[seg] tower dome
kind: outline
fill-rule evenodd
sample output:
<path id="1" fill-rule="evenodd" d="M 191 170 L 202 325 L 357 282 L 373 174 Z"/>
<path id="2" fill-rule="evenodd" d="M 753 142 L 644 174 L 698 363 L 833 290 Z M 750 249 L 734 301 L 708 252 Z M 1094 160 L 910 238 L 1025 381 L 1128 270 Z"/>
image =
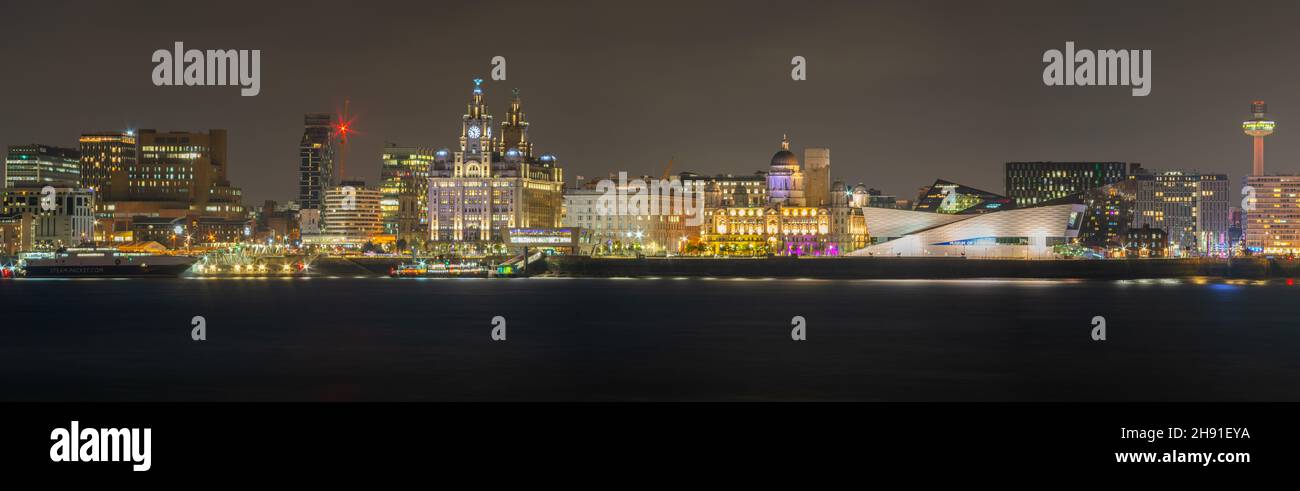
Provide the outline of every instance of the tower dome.
<path id="1" fill-rule="evenodd" d="M 797 158 L 794 153 L 789 150 L 789 142 L 788 137 L 783 136 L 783 141 L 781 146 L 781 150 L 775 153 L 772 158 L 770 164 L 773 167 L 798 167 L 799 163 Z"/>

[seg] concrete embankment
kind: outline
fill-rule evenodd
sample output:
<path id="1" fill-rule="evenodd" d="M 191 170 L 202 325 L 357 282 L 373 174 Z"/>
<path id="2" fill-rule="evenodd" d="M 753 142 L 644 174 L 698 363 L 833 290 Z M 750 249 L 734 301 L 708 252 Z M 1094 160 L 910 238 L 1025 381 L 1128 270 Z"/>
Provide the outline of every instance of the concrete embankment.
<path id="1" fill-rule="evenodd" d="M 953 258 L 789 258 L 785 257 L 753 259 L 681 258 L 610 259 L 579 256 L 556 256 L 547 258 L 550 274 L 557 276 L 584 277 L 642 277 L 646 276 L 691 277 L 766 277 L 855 279 L 1030 278 L 1093 278 L 1104 279 L 1206 277 L 1247 278 L 1279 278 L 1300 276 L 1300 263 L 1293 261 L 1251 258 L 1239 259 L 1063 260 L 1000 260 Z"/>

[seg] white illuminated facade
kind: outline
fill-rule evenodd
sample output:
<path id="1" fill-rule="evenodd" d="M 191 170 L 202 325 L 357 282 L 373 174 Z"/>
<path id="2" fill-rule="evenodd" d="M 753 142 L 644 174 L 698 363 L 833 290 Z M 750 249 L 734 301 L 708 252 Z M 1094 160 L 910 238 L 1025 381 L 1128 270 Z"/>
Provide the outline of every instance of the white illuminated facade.
<path id="1" fill-rule="evenodd" d="M 1246 221 L 1245 226 L 1245 245 L 1252 253 L 1272 255 L 1300 254 L 1300 175 L 1247 176 L 1247 185 L 1253 189 L 1254 199 L 1247 195 Z"/>
<path id="2" fill-rule="evenodd" d="M 1024 259 L 1054 259 L 1054 246 L 1068 244 L 1077 236 L 1086 208 L 1082 205 L 1064 204 L 967 215 L 950 215 L 927 212 L 867 207 L 863 209 L 868 227 L 872 234 L 888 239 L 850 254 L 856 256 L 956 257 Z"/>
<path id="3" fill-rule="evenodd" d="M 434 153 L 428 186 L 428 225 L 430 243 L 436 248 L 455 248 L 459 253 L 490 252 L 504 245 L 508 228 L 555 228 L 561 225 L 563 174 L 554 155 L 546 154 L 534 158 L 527 136 L 527 127 L 517 91 L 498 134 L 494 134 L 493 120 L 483 99 L 482 80 L 476 79 L 467 113 L 463 117 L 458 151 L 440 150 Z"/>

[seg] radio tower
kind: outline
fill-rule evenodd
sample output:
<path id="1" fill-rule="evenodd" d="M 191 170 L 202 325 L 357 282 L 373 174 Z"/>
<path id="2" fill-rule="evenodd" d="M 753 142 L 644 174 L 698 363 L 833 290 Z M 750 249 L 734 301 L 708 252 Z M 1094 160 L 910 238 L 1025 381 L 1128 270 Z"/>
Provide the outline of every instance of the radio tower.
<path id="1" fill-rule="evenodd" d="M 1267 107 L 1265 101 L 1261 100 L 1252 101 L 1251 108 L 1254 117 L 1242 123 L 1243 132 L 1247 135 L 1253 137 L 1253 159 L 1252 176 L 1264 176 L 1264 154 L 1263 137 L 1273 134 L 1276 122 L 1266 119 Z"/>

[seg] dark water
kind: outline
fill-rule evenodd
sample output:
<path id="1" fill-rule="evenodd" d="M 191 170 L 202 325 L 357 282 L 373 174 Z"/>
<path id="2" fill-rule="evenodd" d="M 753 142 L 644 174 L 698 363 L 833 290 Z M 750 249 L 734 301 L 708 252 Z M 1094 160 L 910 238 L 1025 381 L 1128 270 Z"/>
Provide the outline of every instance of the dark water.
<path id="1" fill-rule="evenodd" d="M 9 280 L 0 282 L 0 396 L 7 400 L 771 400 L 1287 400 L 1300 401 L 1300 288 L 1283 282 L 1230 284 L 1213 281 L 877 281 L 642 279 L 397 280 L 384 278 L 316 278 L 308 280 Z M 207 319 L 208 341 L 192 342 L 190 319 L 199 314 Z M 807 318 L 808 341 L 790 341 L 791 317 Z M 508 341 L 491 342 L 492 317 L 506 317 Z M 1106 317 L 1108 341 L 1091 342 L 1092 317 Z"/>

